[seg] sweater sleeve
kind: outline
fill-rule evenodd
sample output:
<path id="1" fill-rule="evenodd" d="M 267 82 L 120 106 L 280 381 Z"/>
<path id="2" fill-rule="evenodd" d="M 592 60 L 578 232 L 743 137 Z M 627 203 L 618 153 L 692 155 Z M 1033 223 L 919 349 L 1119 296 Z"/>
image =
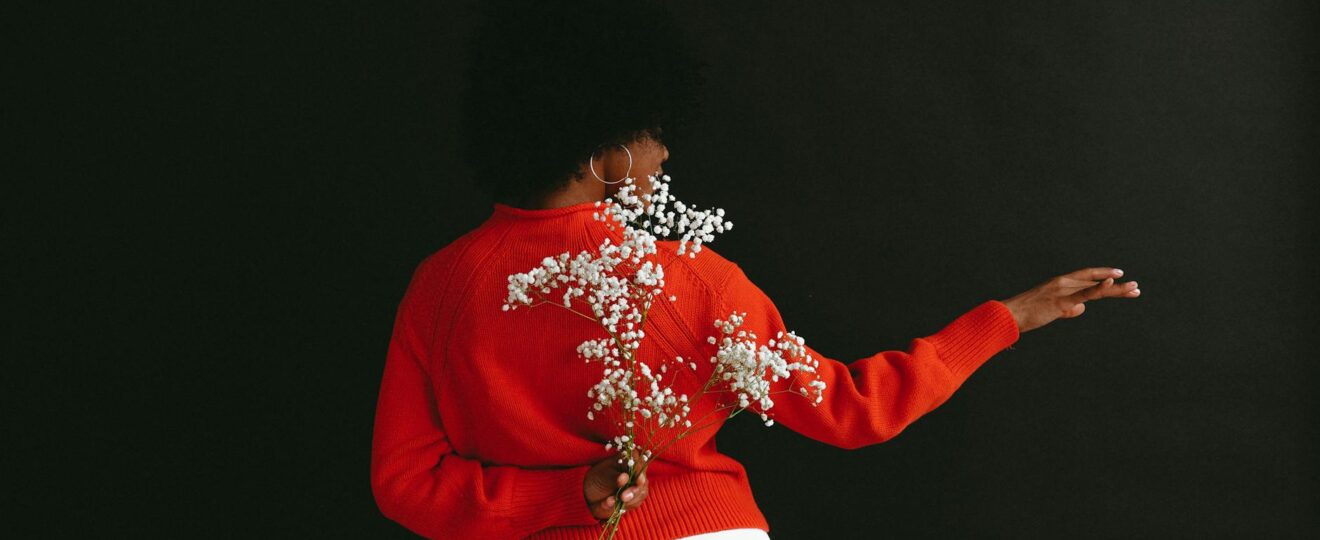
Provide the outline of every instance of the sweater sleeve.
<path id="1" fill-rule="evenodd" d="M 882 351 L 868 357 L 845 363 L 824 356 L 811 347 L 809 336 L 804 336 L 807 352 L 821 363 L 817 369 L 819 379 L 826 383 L 821 403 L 812 405 L 817 395 L 807 386 L 808 396 L 794 395 L 810 381 L 811 374 L 794 371 L 790 378 L 771 383 L 773 404 L 766 413 L 777 422 L 807 437 L 842 448 L 853 449 L 886 441 L 897 435 L 911 423 L 940 405 L 980 366 L 995 354 L 1019 340 L 1019 328 L 1009 309 L 998 300 L 987 300 L 956 318 L 934 334 L 912 340 L 907 350 Z M 754 331 L 762 342 L 788 331 L 776 307 L 763 291 L 749 280 L 741 268 L 734 268 L 719 295 L 720 318 L 727 318 L 731 311 L 747 312 L 742 329 Z M 749 412 L 761 412 L 754 403 Z"/>
<path id="2" fill-rule="evenodd" d="M 589 465 L 552 469 L 533 469 L 491 464 L 456 454 L 445 433 L 422 355 L 429 341 L 420 330 L 432 327 L 422 314 L 433 310 L 420 308 L 418 280 L 415 276 L 396 316 L 381 383 L 374 422 L 370 472 L 373 495 L 382 514 L 423 537 L 456 539 L 521 538 L 550 526 L 598 525 L 584 498 L 583 485 Z"/>

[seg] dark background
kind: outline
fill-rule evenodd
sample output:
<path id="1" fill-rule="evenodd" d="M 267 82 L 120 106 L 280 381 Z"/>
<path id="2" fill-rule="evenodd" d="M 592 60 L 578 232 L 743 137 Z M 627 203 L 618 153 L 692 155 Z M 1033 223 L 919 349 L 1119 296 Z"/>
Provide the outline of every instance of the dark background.
<path id="1" fill-rule="evenodd" d="M 1118 266 L 1141 285 L 1141 298 L 1090 303 L 1084 315 L 1033 331 L 985 365 L 950 400 L 892 441 L 850 452 L 822 445 L 785 429 L 736 419 L 719 435 L 720 448 L 744 462 L 774 538 L 1121 537 L 1303 537 L 1320 533 L 1315 283 L 1306 260 L 1316 245 L 1318 7 L 1312 2 L 780 2 L 719 0 L 676 3 L 710 66 L 706 119 L 666 165 L 679 197 L 698 206 L 723 206 L 739 227 L 713 244 L 775 299 L 787 322 L 824 354 L 846 361 L 909 345 L 985 299 L 1005 299 L 1056 275 L 1087 266 Z M 297 7 L 131 4 L 37 14 L 6 7 L 10 51 L 7 110 L 11 141 L 4 191 L 6 341 L 6 366 L 24 370 L 5 379 L 6 511 L 20 536 L 168 534 L 183 537 L 409 537 L 377 512 L 368 481 L 371 423 L 393 312 L 415 264 L 488 216 L 455 151 L 461 46 L 472 22 L 460 4 L 311 2 Z"/>

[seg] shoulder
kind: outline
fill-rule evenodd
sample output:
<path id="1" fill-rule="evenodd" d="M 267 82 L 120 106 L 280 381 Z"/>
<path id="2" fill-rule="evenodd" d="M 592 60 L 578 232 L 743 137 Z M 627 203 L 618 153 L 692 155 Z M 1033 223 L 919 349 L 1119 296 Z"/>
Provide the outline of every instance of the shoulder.
<path id="1" fill-rule="evenodd" d="M 425 287 L 429 284 L 444 280 L 443 276 L 453 267 L 453 263 L 461 252 L 466 235 L 426 255 L 414 265 L 409 283 L 409 290 Z"/>
<path id="2" fill-rule="evenodd" d="M 489 244 L 495 230 L 488 222 L 483 224 L 464 233 L 443 246 L 426 255 L 414 265 L 406 290 L 404 301 L 412 304 L 435 302 L 453 280 L 455 275 L 469 272 L 464 268 L 472 265 L 467 262 L 470 253 L 484 245 Z"/>
<path id="3" fill-rule="evenodd" d="M 413 281 L 427 281 L 442 277 L 453 271 L 463 261 L 468 259 L 467 255 L 474 250 L 479 252 L 491 248 L 498 240 L 499 234 L 504 228 L 499 226 L 496 221 L 490 219 L 462 234 L 445 245 L 423 257 L 414 267 Z"/>
<path id="4" fill-rule="evenodd" d="M 768 295 L 745 271 L 740 265 L 706 245 L 693 258 L 689 254 L 677 255 L 678 241 L 657 242 L 657 253 L 668 252 L 673 260 L 665 263 L 666 279 L 668 283 L 679 282 L 679 287 L 695 286 L 697 291 L 705 293 L 713 308 L 721 310 L 731 306 L 738 306 L 742 309 L 760 309 L 765 306 L 774 306 Z"/>
<path id="5" fill-rule="evenodd" d="M 656 245 L 656 253 L 659 261 L 665 268 L 667 281 L 671 281 L 675 278 L 686 278 L 713 292 L 719 291 L 730 277 L 741 271 L 738 265 L 707 245 L 702 245 L 700 250 L 694 254 L 689 251 L 693 247 L 689 244 L 683 254 L 678 254 L 679 240 L 657 240 Z"/>

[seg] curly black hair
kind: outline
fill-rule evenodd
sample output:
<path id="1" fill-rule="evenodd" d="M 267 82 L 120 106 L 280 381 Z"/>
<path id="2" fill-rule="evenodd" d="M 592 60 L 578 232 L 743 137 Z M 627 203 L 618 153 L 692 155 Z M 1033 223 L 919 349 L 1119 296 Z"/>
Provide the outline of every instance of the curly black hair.
<path id="1" fill-rule="evenodd" d="M 580 168 L 601 145 L 626 144 L 650 136 L 669 146 L 683 137 L 701 111 L 700 93 L 705 81 L 701 71 L 707 64 L 699 60 L 688 45 L 680 25 L 666 7 L 654 0 L 583 0 L 564 2 L 486 0 L 476 8 L 481 18 L 470 44 L 460 124 L 463 156 L 474 173 L 474 182 L 495 201 L 515 204 L 553 191 L 580 177 Z"/>

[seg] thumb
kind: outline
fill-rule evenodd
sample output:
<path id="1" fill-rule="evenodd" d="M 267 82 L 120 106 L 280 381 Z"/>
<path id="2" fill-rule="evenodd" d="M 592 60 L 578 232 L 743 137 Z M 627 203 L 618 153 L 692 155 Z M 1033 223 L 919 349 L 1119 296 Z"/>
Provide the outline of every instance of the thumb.
<path id="1" fill-rule="evenodd" d="M 1061 316 L 1063 318 L 1073 318 L 1079 316 L 1085 312 L 1086 308 L 1086 304 L 1079 302 L 1063 312 Z"/>

